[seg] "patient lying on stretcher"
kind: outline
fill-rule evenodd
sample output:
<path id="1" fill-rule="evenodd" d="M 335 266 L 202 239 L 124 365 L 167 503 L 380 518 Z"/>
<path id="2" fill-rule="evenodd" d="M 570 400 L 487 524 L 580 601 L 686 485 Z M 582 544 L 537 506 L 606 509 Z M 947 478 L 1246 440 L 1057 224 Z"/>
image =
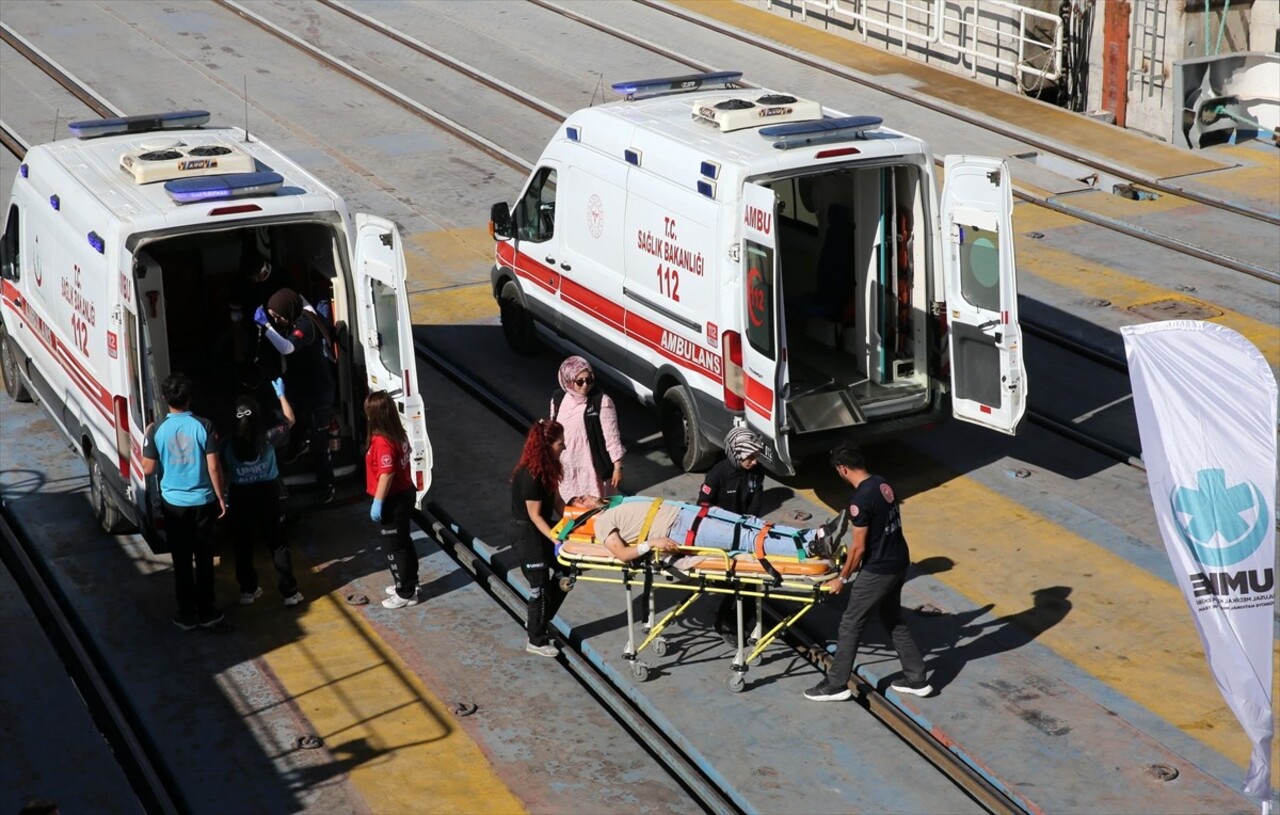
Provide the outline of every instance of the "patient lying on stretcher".
<path id="1" fill-rule="evenodd" d="M 593 515 L 593 541 L 605 546 L 613 558 L 626 562 L 643 556 L 650 551 L 666 553 L 681 547 L 715 548 L 732 553 L 743 552 L 758 557 L 773 556 L 831 558 L 848 522 L 844 512 L 817 528 L 809 529 L 773 524 L 759 517 L 739 514 L 716 508 L 663 499 L 638 496 L 615 500 L 606 508 Z"/>

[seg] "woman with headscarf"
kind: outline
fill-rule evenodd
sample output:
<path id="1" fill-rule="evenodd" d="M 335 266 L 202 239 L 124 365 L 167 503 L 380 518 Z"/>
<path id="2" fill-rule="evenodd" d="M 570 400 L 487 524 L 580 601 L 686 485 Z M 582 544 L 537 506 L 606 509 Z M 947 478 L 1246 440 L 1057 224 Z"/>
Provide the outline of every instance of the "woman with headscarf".
<path id="1" fill-rule="evenodd" d="M 566 504 L 591 505 L 593 498 L 604 498 L 616 493 L 622 477 L 622 458 L 625 453 L 618 429 L 616 408 L 610 397 L 597 387 L 593 370 L 589 362 L 580 356 L 570 356 L 560 366 L 558 376 L 560 387 L 552 396 L 550 417 L 564 427 L 565 448 L 561 456 L 563 472 L 558 491 Z"/>
<path id="2" fill-rule="evenodd" d="M 764 476 L 757 459 L 764 449 L 764 441 L 758 433 L 744 427 L 735 426 L 726 435 L 724 446 L 726 458 L 715 465 L 708 472 L 696 498 L 696 503 L 721 508 L 732 512 L 755 516 L 761 515 Z M 723 599 L 716 614 L 715 629 L 727 637 L 735 632 L 735 597 L 726 595 Z M 744 627 L 754 626 L 754 603 L 747 602 L 744 607 Z"/>
<path id="3" fill-rule="evenodd" d="M 332 335 L 326 322 L 304 298 L 292 289 L 282 288 L 270 297 L 265 308 L 260 306 L 254 314 L 254 321 L 263 328 L 265 336 L 285 359 L 284 378 L 303 424 L 317 473 L 317 483 L 322 502 L 327 503 L 333 497 L 331 452 L 329 448 L 330 426 L 334 419 L 335 388 L 332 361 Z"/>

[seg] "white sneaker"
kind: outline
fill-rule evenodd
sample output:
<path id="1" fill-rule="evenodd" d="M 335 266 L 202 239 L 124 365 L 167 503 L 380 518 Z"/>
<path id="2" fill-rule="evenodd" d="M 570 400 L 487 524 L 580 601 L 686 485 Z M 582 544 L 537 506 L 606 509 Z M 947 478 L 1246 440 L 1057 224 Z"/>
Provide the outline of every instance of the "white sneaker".
<path id="1" fill-rule="evenodd" d="M 526 646 L 526 652 L 532 654 L 551 658 L 556 658 L 559 654 L 559 649 L 549 643 L 545 645 L 538 646 L 530 642 Z"/>
<path id="2" fill-rule="evenodd" d="M 304 602 L 304 597 L 300 591 L 289 596 L 284 599 L 284 605 L 288 607 L 296 606 Z"/>
<path id="3" fill-rule="evenodd" d="M 416 595 L 412 598 L 403 598 L 398 595 L 393 595 L 381 602 L 383 607 L 389 609 L 396 609 L 409 607 L 417 605 L 419 601 Z"/>
<path id="4" fill-rule="evenodd" d="M 258 587 L 252 592 L 242 592 L 240 596 L 239 603 L 242 605 L 250 605 L 254 603 L 256 599 L 263 595 L 263 591 L 262 587 Z"/>

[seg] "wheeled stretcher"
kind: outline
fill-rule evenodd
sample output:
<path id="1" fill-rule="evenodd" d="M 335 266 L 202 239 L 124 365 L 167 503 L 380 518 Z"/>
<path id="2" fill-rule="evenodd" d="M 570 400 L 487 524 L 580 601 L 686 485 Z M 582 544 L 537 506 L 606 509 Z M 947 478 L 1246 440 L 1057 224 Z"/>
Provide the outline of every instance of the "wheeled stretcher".
<path id="1" fill-rule="evenodd" d="M 751 552 L 682 545 L 675 554 L 649 556 L 625 563 L 613 557 L 605 545 L 593 541 L 593 512 L 570 505 L 554 531 L 559 541 L 556 548 L 557 561 L 567 572 L 564 588 L 569 589 L 577 580 L 619 584 L 624 586 L 628 636 L 621 658 L 630 662 L 632 675 L 638 681 L 647 681 L 651 667 L 638 657 L 648 647 L 657 657 L 664 657 L 671 645 L 663 632 L 699 598 L 711 594 L 733 596 L 736 604 L 736 648 L 727 685 L 732 692 L 743 691 L 748 666 L 757 665 L 765 649 L 827 595 L 820 586 L 839 571 L 838 561 L 805 556 L 758 556 Z M 643 638 L 637 646 L 633 591 L 638 585 L 647 599 L 647 616 L 642 628 Z M 664 588 L 684 592 L 686 596 L 659 619 L 657 613 L 656 591 Z M 781 619 L 765 632 L 762 612 L 765 599 L 772 600 L 780 611 Z M 749 635 L 744 629 L 743 602 L 756 602 L 755 628 Z"/>

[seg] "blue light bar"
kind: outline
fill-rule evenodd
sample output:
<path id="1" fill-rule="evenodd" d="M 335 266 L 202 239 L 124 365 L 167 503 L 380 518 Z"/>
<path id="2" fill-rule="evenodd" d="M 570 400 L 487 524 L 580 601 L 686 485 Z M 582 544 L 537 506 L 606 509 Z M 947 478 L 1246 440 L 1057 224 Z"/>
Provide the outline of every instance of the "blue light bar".
<path id="1" fill-rule="evenodd" d="M 716 196 L 716 183 L 712 181 L 708 181 L 699 179 L 697 183 L 697 188 L 699 193 L 714 200 Z"/>
<path id="2" fill-rule="evenodd" d="M 50 196 L 49 201 L 52 208 L 56 211 L 60 211 L 60 199 L 58 195 L 55 194 Z"/>
<path id="3" fill-rule="evenodd" d="M 713 180 L 717 179 L 720 168 L 719 163 L 711 161 L 701 161 L 700 174 L 705 177 L 709 178 Z"/>
<path id="4" fill-rule="evenodd" d="M 636 150 L 627 148 L 629 149 L 624 149 L 624 157 L 627 162 L 635 166 L 640 166 L 641 158 L 640 152 Z"/>
<path id="5" fill-rule="evenodd" d="M 853 138 L 865 138 L 865 131 L 876 128 L 883 123 L 883 118 L 874 116 L 848 116 L 850 117 L 828 118 L 806 122 L 800 122 L 762 127 L 758 132 L 763 138 L 787 142 L 791 146 L 814 143 L 816 141 L 830 141 Z"/>
<path id="6" fill-rule="evenodd" d="M 568 139 L 575 142 L 581 142 L 581 128 L 574 126 L 568 126 L 566 129 L 566 134 Z"/>
<path id="7" fill-rule="evenodd" d="M 89 244 L 100 254 L 104 254 L 105 244 L 103 239 L 94 231 L 90 231 L 87 236 Z"/>
<path id="8" fill-rule="evenodd" d="M 22 178 L 27 178 L 29 171 L 27 164 L 24 163 L 20 165 L 20 174 Z"/>
<path id="9" fill-rule="evenodd" d="M 614 92 L 629 98 L 639 93 L 659 93 L 667 91 L 685 91 L 698 89 L 706 85 L 722 84 L 727 86 L 740 80 L 742 76 L 742 71 L 721 71 L 717 72 L 638 80 L 615 83 L 611 86 Z"/>
<path id="10" fill-rule="evenodd" d="M 272 195 L 276 193 L 283 183 L 283 176 L 274 172 L 250 172 L 169 180 L 164 183 L 165 190 L 175 202 L 181 204 L 205 201 Z"/>
<path id="11" fill-rule="evenodd" d="M 200 127 L 209 121 L 210 115 L 208 111 L 198 110 L 177 111 L 71 122 L 68 126 L 71 133 L 79 139 L 84 139 L 123 133 L 137 133 L 162 130 Z"/>

